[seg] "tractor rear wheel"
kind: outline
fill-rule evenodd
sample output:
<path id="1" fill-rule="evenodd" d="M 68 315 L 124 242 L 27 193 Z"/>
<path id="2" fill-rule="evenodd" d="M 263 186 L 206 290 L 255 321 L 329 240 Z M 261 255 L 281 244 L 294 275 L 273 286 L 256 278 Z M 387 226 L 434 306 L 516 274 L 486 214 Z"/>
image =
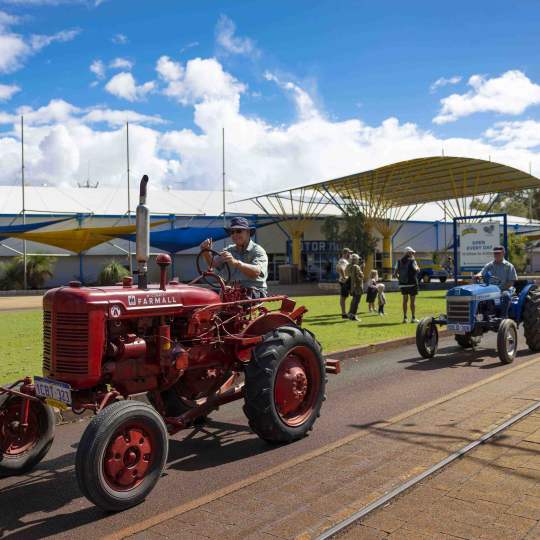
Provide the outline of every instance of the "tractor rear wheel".
<path id="1" fill-rule="evenodd" d="M 0 477 L 22 474 L 32 469 L 45 457 L 54 439 L 55 425 L 55 416 L 52 408 L 40 401 L 29 400 L 29 408 L 28 427 L 24 429 L 20 425 L 20 415 L 23 398 L 3 394 L 0 398 Z"/>
<path id="2" fill-rule="evenodd" d="M 522 316 L 524 327 L 524 333 L 528 347 L 532 352 L 540 351 L 540 290 L 535 289 L 531 289 L 528 294 L 525 303 Z"/>
<path id="3" fill-rule="evenodd" d="M 244 410 L 252 430 L 262 439 L 271 443 L 288 443 L 304 437 L 313 427 L 325 398 L 325 386 L 326 382 L 325 365 L 319 344 L 307 330 L 294 326 L 282 326 L 265 335 L 263 342 L 256 347 L 252 354 L 252 358 L 245 368 L 245 385 L 246 389 Z"/>
<path id="4" fill-rule="evenodd" d="M 416 331 L 416 343 L 418 351 L 423 358 L 431 358 L 436 354 L 438 347 L 438 330 L 436 324 L 433 323 L 433 317 L 426 317 L 419 322 Z"/>
<path id="5" fill-rule="evenodd" d="M 479 345 L 481 341 L 481 336 L 473 336 L 469 332 L 463 335 L 455 334 L 455 339 L 458 344 L 463 348 L 471 348 L 475 347 Z"/>
<path id="6" fill-rule="evenodd" d="M 497 348 L 499 357 L 502 363 L 508 364 L 512 363 L 516 355 L 517 349 L 517 325 L 512 319 L 505 319 L 500 323 L 497 335 Z"/>
<path id="7" fill-rule="evenodd" d="M 75 465 L 78 484 L 83 494 L 97 506 L 107 511 L 121 511 L 136 505 L 143 501 L 154 487 L 161 474 L 166 462 L 168 451 L 168 440 L 166 427 L 161 417 L 154 408 L 142 402 L 128 400 L 117 402 L 107 407 L 92 419 L 85 431 L 78 446 Z"/>

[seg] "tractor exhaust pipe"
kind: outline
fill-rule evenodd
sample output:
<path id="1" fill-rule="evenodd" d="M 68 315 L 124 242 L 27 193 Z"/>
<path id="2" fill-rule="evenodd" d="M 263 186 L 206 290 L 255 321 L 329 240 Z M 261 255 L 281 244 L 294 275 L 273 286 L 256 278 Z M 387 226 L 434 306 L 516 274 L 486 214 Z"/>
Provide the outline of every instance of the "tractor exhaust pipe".
<path id="1" fill-rule="evenodd" d="M 146 200 L 148 176 L 144 175 L 141 180 L 140 185 L 140 191 L 139 204 L 136 209 L 136 254 L 138 281 L 138 289 L 148 289 L 148 268 L 147 264 L 149 259 L 149 239 L 150 219 L 148 207 L 146 205 Z"/>

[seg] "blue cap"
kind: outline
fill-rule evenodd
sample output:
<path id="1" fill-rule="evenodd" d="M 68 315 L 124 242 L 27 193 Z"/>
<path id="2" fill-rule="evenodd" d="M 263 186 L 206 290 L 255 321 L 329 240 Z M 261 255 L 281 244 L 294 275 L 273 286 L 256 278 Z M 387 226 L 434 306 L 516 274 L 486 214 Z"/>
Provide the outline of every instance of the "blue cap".
<path id="1" fill-rule="evenodd" d="M 255 229 L 255 227 L 251 226 L 250 225 L 247 219 L 243 217 L 234 217 L 232 218 L 231 218 L 229 227 L 224 229 L 228 232 L 229 234 L 232 229 L 244 229 L 252 231 L 256 230 Z"/>

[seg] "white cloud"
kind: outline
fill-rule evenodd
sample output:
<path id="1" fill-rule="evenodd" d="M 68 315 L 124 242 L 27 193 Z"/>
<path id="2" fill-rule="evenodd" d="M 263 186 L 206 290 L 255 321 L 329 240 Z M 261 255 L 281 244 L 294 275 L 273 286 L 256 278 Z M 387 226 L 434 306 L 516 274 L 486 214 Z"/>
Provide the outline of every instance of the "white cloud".
<path id="1" fill-rule="evenodd" d="M 18 18 L 10 15 L 0 10 L 0 73 L 9 73 L 17 70 L 21 68 L 29 57 L 36 54 L 44 48 L 55 42 L 66 42 L 72 40 L 80 33 L 79 29 L 64 30 L 51 35 L 31 35 L 27 37 L 11 31 L 9 27 L 21 21 Z"/>
<path id="2" fill-rule="evenodd" d="M 448 78 L 441 77 L 431 84 L 430 88 L 430 92 L 433 93 L 440 88 L 444 86 L 451 85 L 455 85 L 462 81 L 462 76 L 453 76 Z"/>
<path id="3" fill-rule="evenodd" d="M 155 87 L 155 81 L 149 81 L 141 85 L 137 85 L 135 80 L 132 74 L 128 72 L 120 72 L 109 80 L 105 87 L 108 92 L 117 97 L 125 99 L 131 102 L 143 100 L 147 94 L 153 91 Z"/>
<path id="4" fill-rule="evenodd" d="M 473 88 L 465 94 L 453 94 L 441 100 L 442 107 L 439 113 L 433 120 L 437 124 L 447 123 L 478 112 L 485 112 L 489 111 L 499 113 L 515 115 L 521 114 L 529 107 L 540 103 L 540 86 L 532 82 L 525 74 L 518 70 L 510 70 L 498 77 L 488 79 L 480 75 L 472 75 L 467 83 Z"/>
<path id="5" fill-rule="evenodd" d="M 167 83 L 164 94 L 177 100 L 184 105 L 192 104 L 206 100 L 221 100 L 237 102 L 241 94 L 245 91 L 246 87 L 231 75 L 223 70 L 222 65 L 214 58 L 203 59 L 197 58 L 188 61 L 185 68 L 180 64 L 172 61 L 164 55 L 157 62 L 156 69 L 161 78 Z"/>
<path id="6" fill-rule="evenodd" d="M 251 56 L 258 55 L 258 51 L 255 46 L 254 42 L 249 38 L 235 36 L 236 27 L 233 21 L 225 15 L 221 15 L 218 20 L 215 31 L 217 44 L 223 52 L 230 54 L 237 54 Z"/>
<path id="7" fill-rule="evenodd" d="M 67 42 L 72 40 L 82 31 L 79 29 L 73 29 L 69 30 L 64 30 L 52 35 L 34 35 L 30 36 L 30 44 L 33 50 L 37 52 L 38 51 L 54 42 Z"/>
<path id="8" fill-rule="evenodd" d="M 129 43 L 129 40 L 127 36 L 121 33 L 118 33 L 113 36 L 112 35 L 111 41 L 115 44 L 125 45 L 125 44 Z"/>
<path id="9" fill-rule="evenodd" d="M 109 63 L 109 68 L 116 69 L 121 69 L 130 70 L 133 68 L 134 62 L 131 61 L 127 59 L 119 57 L 117 57 Z"/>
<path id="10" fill-rule="evenodd" d="M 180 54 L 181 54 L 194 47 L 200 46 L 198 41 L 194 41 L 187 44 L 183 47 L 180 50 Z"/>
<path id="11" fill-rule="evenodd" d="M 133 123 L 156 124 L 165 124 L 164 120 L 158 116 L 153 116 L 141 114 L 130 110 L 116 110 L 96 108 L 84 115 L 81 119 L 82 122 L 90 124 L 103 122 L 113 127 L 123 126 L 127 122 Z"/>
<path id="12" fill-rule="evenodd" d="M 125 176 L 125 121 L 134 122 L 130 131 L 133 176 L 149 174 L 154 186 L 180 181 L 190 189 L 221 189 L 220 167 L 221 128 L 225 127 L 227 155 L 227 178 L 230 187 L 236 191 L 259 193 L 344 175 L 407 159 L 439 155 L 443 146 L 446 154 L 493 160 L 527 170 L 530 161 L 535 169 L 540 166 L 540 154 L 515 140 L 524 140 L 535 125 L 496 125 L 481 138 L 456 137 L 444 139 L 411 123 L 402 123 L 393 116 L 376 125 L 370 125 L 355 116 L 339 122 L 328 118 L 302 86 L 270 73 L 266 76 L 294 101 L 298 117 L 286 124 L 275 124 L 255 115 L 242 113 L 241 104 L 244 86 L 214 59 L 200 59 L 194 64 L 181 65 L 162 57 L 159 72 L 161 81 L 178 84 L 181 91 L 173 95 L 182 105 L 191 107 L 194 125 L 193 129 L 173 129 L 160 118 L 128 110 L 114 110 L 101 107 L 82 108 L 62 100 L 54 100 L 41 108 L 20 107 L 12 113 L 0 112 L 0 123 L 10 126 L 10 135 L 0 135 L 0 184 L 12 184 L 20 166 L 18 137 L 19 114 L 25 114 L 25 148 L 29 181 L 73 185 L 86 176 L 90 161 L 93 180 L 99 180 L 101 185 L 120 185 Z M 217 84 L 219 91 L 210 91 L 212 84 Z M 520 129 L 524 132 L 518 139 L 517 133 Z"/>
<path id="13" fill-rule="evenodd" d="M 90 71 L 95 74 L 98 79 L 102 79 L 105 78 L 106 70 L 106 68 L 102 60 L 98 59 L 97 59 L 92 62 L 92 63 L 89 68 Z"/>
<path id="14" fill-rule="evenodd" d="M 11 99 L 14 94 L 20 91 L 20 87 L 16 85 L 12 85 L 0 84 L 0 101 L 7 101 Z"/>
<path id="15" fill-rule="evenodd" d="M 527 121 L 499 122 L 492 127 L 485 131 L 484 136 L 494 142 L 506 144 L 508 148 L 532 148 L 540 146 L 540 122 L 532 120 L 525 120 Z"/>

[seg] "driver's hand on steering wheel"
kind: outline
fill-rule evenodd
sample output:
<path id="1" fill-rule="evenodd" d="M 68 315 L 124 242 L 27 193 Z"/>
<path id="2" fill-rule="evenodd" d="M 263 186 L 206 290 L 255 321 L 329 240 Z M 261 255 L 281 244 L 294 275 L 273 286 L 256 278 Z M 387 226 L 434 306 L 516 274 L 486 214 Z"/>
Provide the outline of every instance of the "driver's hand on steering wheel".
<path id="1" fill-rule="evenodd" d="M 205 250 L 212 249 L 213 242 L 211 238 L 207 238 L 200 244 L 200 248 L 201 250 Z"/>
<path id="2" fill-rule="evenodd" d="M 230 252 L 226 250 L 222 250 L 224 251 L 220 252 L 221 262 L 230 264 L 232 267 L 236 266 L 236 260 Z"/>

